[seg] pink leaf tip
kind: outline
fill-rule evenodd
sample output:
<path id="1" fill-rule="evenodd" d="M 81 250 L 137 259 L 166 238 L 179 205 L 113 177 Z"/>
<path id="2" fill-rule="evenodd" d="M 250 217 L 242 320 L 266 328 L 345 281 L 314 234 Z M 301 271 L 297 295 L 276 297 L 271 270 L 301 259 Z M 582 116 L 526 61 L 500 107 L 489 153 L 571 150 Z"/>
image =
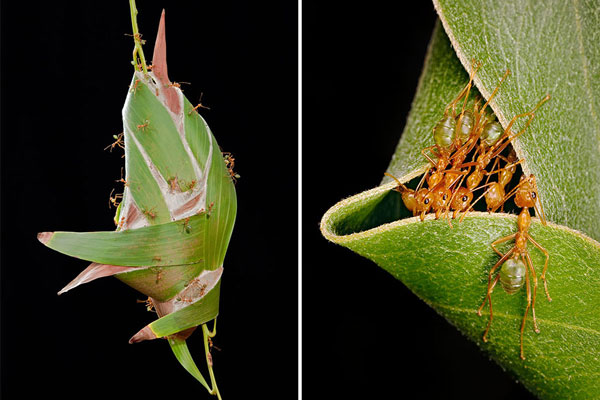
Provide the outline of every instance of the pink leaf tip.
<path id="1" fill-rule="evenodd" d="M 43 245 L 47 244 L 48 242 L 52 237 L 53 236 L 53 232 L 40 232 L 42 233 L 38 233 L 37 238 Z"/>

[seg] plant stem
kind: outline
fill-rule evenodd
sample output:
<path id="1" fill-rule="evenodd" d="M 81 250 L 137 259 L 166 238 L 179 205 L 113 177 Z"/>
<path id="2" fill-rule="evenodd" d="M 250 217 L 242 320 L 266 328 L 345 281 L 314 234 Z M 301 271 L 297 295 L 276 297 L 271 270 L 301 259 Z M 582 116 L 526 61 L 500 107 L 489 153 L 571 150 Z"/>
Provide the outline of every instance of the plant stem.
<path id="1" fill-rule="evenodd" d="M 135 45 L 133 52 L 133 63 L 136 70 L 141 71 L 143 70 L 144 74 L 148 74 L 145 58 L 142 47 L 143 42 L 141 38 L 141 34 L 139 32 L 137 22 L 137 14 L 138 12 L 135 4 L 135 0 L 130 0 L 130 6 L 131 18 L 132 22 L 133 34 Z M 139 57 L 139 63 L 137 62 Z"/>
<path id="2" fill-rule="evenodd" d="M 221 400 L 221 396 L 217 386 L 214 374 L 212 367 L 212 357 L 210 351 L 208 340 L 216 335 L 216 320 L 215 318 L 212 333 L 208 328 L 208 324 L 203 324 L 202 327 L 203 334 L 206 359 L 210 377 L 212 389 L 210 393 L 217 396 L 218 399 Z"/>

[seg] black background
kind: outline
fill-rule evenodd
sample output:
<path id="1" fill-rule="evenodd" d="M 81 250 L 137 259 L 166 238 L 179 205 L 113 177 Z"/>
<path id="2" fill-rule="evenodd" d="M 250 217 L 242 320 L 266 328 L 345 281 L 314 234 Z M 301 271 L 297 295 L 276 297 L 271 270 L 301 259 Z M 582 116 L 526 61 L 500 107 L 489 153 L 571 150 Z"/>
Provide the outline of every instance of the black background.
<path id="1" fill-rule="evenodd" d="M 342 199 L 378 185 L 397 145 L 413 98 L 436 16 L 431 1 L 402 2 L 373 1 L 357 2 L 304 0 L 303 5 L 303 353 L 303 392 L 305 398 L 377 399 L 399 398 L 494 399 L 529 399 L 534 397 L 506 374 L 471 342 L 393 277 L 370 261 L 325 240 L 319 233 L 319 220 L 329 208 Z"/>
<path id="2" fill-rule="evenodd" d="M 70 399 L 93 398 L 152 398 L 186 396 L 200 399 L 212 397 L 178 364 L 164 340 L 128 345 L 128 338 L 156 317 L 135 301 L 145 297 L 113 278 L 103 278 L 58 297 L 56 293 L 89 264 L 47 249 L 35 240 L 38 231 L 59 230 L 87 231 L 115 229 L 107 202 L 112 188 L 120 189 L 121 151 L 103 151 L 122 130 L 121 112 L 133 71 L 130 63 L 133 45 L 128 1 L 114 2 L 2 1 L 2 269 L 1 394 L 3 399 L 48 398 Z M 144 34 L 146 59 L 150 60 L 162 5 L 166 7 L 167 50 L 170 79 L 193 84 L 181 86 L 191 103 L 201 101 L 211 109 L 202 111 L 223 150 L 234 153 L 238 174 L 238 218 L 225 262 L 216 345 L 222 350 L 213 352 L 217 379 L 223 398 L 295 398 L 297 394 L 297 59 L 297 6 L 296 2 L 197 1 L 138 1 L 140 31 Z M 202 337 L 197 331 L 189 340 L 190 349 L 202 371 L 205 367 Z"/>

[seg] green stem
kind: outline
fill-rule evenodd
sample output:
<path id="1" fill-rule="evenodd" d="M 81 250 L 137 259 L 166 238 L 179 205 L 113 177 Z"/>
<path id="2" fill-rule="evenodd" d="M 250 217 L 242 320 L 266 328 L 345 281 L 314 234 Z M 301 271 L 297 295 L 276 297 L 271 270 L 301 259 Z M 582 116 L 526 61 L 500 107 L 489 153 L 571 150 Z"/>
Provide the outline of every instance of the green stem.
<path id="1" fill-rule="evenodd" d="M 137 21 L 137 14 L 138 12 L 135 4 L 135 0 L 130 0 L 130 6 L 131 18 L 132 22 L 133 34 L 135 45 L 133 52 L 133 62 L 135 69 L 139 71 L 143 70 L 144 74 L 147 74 L 147 67 L 142 47 L 142 42 L 141 35 L 138 28 Z M 139 63 L 137 62 L 139 57 Z"/>
<path id="2" fill-rule="evenodd" d="M 208 339 L 214 337 L 216 334 L 216 320 L 215 318 L 212 333 L 208 328 L 207 324 L 202 324 L 202 328 L 204 340 L 205 354 L 211 382 L 212 389 L 210 392 L 211 394 L 216 395 L 219 400 L 222 400 L 220 393 L 217 386 L 214 374 L 212 367 L 212 357 L 210 351 Z"/>

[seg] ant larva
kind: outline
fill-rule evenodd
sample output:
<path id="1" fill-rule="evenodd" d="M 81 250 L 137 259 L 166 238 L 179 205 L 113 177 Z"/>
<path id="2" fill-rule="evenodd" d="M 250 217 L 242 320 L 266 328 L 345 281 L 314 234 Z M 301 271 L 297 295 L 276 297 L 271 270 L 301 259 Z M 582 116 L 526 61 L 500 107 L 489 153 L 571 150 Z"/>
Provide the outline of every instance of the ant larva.
<path id="1" fill-rule="evenodd" d="M 552 301 L 548 291 L 546 276 L 549 258 L 549 252 L 535 241 L 528 232 L 531 224 L 531 216 L 528 208 L 534 208 L 543 225 L 546 225 L 546 220 L 540 200 L 540 210 L 536 204 L 539 197 L 534 175 L 532 174 L 527 178 L 523 175 L 520 182 L 507 198 L 514 194 L 517 207 L 522 208 L 517 220 L 518 232 L 494 241 L 491 245 L 492 249 L 502 258 L 489 270 L 487 292 L 483 302 L 476 313 L 481 317 L 481 312 L 487 301 L 489 305 L 490 314 L 487 326 L 483 335 L 483 341 L 487 342 L 487 337 L 493 318 L 491 295 L 496 284 L 500 281 L 502 287 L 506 293 L 513 294 L 519 291 L 522 286 L 526 285 L 527 295 L 527 305 L 521 325 L 520 336 L 520 358 L 525 359 L 523 347 L 523 336 L 528 313 L 531 307 L 534 331 L 540 333 L 537 323 L 535 311 L 535 303 L 538 283 L 536 272 L 527 248 L 527 243 L 530 242 L 545 254 L 545 262 L 541 276 L 548 301 Z M 515 240 L 514 246 L 503 255 L 495 246 L 513 239 Z M 533 280 L 533 295 L 530 285 L 530 273 Z M 500 271 L 492 281 L 492 276 L 500 266 Z"/>

